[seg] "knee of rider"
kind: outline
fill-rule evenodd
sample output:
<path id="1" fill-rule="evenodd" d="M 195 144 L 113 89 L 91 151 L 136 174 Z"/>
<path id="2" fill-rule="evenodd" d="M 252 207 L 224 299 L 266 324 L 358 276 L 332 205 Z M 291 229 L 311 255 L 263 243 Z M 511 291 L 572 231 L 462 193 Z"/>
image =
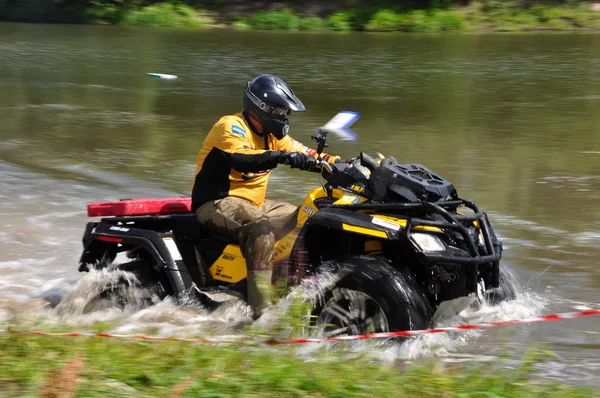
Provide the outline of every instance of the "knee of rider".
<path id="1" fill-rule="evenodd" d="M 258 220 L 250 224 L 254 224 L 253 228 L 251 229 L 254 231 L 254 235 L 259 236 L 272 235 L 273 233 L 273 227 L 271 222 L 265 215 Z"/>
<path id="2" fill-rule="evenodd" d="M 247 231 L 246 233 L 253 236 L 257 236 L 268 235 L 273 233 L 273 227 L 270 220 L 265 215 L 255 221 L 247 224 L 243 227 L 243 230 Z"/>
<path id="3" fill-rule="evenodd" d="M 266 243 L 272 241 L 274 245 L 274 240 L 273 227 L 270 221 L 265 217 L 264 217 L 256 221 L 248 224 L 241 228 L 240 235 L 240 244 L 245 245 L 252 246 L 258 242 L 261 237 L 260 241 L 265 241 L 266 237 Z"/>

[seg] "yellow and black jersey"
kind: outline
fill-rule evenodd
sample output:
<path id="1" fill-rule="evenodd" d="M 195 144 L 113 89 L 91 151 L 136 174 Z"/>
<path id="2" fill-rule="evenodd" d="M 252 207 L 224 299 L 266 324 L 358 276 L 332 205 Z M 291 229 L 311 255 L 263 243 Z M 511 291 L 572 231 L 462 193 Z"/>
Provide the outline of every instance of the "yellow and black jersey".
<path id="1" fill-rule="evenodd" d="M 206 202 L 232 196 L 240 197 L 250 201 L 257 206 L 261 206 L 265 199 L 269 174 L 271 170 L 276 167 L 279 159 L 276 151 L 293 152 L 301 152 L 316 157 L 318 153 L 288 136 L 278 140 L 270 134 L 259 136 L 253 132 L 242 113 L 222 117 L 212 128 L 205 139 L 198 155 L 194 184 L 192 192 L 192 210 L 194 211 Z M 332 162 L 337 158 L 325 154 L 322 159 Z"/>

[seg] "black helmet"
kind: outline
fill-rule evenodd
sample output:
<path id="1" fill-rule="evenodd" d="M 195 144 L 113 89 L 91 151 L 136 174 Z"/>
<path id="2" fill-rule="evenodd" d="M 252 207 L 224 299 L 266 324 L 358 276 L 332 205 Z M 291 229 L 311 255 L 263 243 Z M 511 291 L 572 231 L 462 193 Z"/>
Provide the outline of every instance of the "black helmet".
<path id="1" fill-rule="evenodd" d="M 244 109 L 246 113 L 260 122 L 265 132 L 273 134 L 278 139 L 282 139 L 287 135 L 289 128 L 289 123 L 287 117 L 292 111 L 305 111 L 306 109 L 303 104 L 295 95 L 291 88 L 285 81 L 280 78 L 270 74 L 263 74 L 250 81 L 246 86 L 244 92 Z"/>

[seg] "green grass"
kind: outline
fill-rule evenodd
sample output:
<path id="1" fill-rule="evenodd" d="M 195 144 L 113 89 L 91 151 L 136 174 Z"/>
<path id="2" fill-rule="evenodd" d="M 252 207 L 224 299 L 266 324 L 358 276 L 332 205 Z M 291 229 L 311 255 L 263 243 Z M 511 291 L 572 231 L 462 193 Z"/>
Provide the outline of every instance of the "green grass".
<path id="1" fill-rule="evenodd" d="M 548 353 L 532 350 L 526 354 L 520 367 L 510 370 L 500 363 L 484 365 L 445 365 L 441 363 L 380 365 L 372 363 L 364 358 L 350 358 L 338 352 L 315 353 L 308 362 L 295 355 L 292 347 L 240 346 L 197 344 L 169 342 L 151 342 L 83 337 L 69 338 L 1 334 L 0 339 L 0 396 L 57 396 L 58 391 L 84 397 L 223 397 L 231 396 L 292 397 L 398 396 L 407 397 L 545 397 L 553 398 L 592 397 L 597 391 L 578 389 L 536 379 L 531 375 L 533 366 L 540 363 Z"/>

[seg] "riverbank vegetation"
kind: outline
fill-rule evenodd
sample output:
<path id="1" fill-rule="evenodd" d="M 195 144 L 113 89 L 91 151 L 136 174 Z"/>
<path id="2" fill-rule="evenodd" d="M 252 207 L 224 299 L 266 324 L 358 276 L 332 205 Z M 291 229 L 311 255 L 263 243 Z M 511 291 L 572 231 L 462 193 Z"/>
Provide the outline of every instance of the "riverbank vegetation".
<path id="1" fill-rule="evenodd" d="M 232 27 L 242 29 L 297 31 L 332 31 L 419 32 L 474 31 L 600 30 L 600 3 L 572 0 L 473 0 L 387 1 L 333 0 L 326 2 L 310 1 L 285 1 L 269 3 L 234 0 L 190 0 L 178 2 L 160 2 L 149 0 L 56 0 L 51 2 L 42 0 L 0 0 L 0 20 L 10 21 L 64 23 L 99 23 L 134 26 Z"/>
<path id="2" fill-rule="evenodd" d="M 97 397 L 185 397 L 223 397 L 230 396 L 293 397 L 300 396 L 325 397 L 359 396 L 448 397 L 468 396 L 477 397 L 542 397 L 553 398 L 593 397 L 596 392 L 590 389 L 575 388 L 543 380 L 534 376 L 534 370 L 549 353 L 538 350 L 528 351 L 515 366 L 507 366 L 503 359 L 487 364 L 445 364 L 435 361 L 429 363 L 380 365 L 359 357 L 351 358 L 340 352 L 317 352 L 311 355 L 311 361 L 302 360 L 290 347 L 263 348 L 252 346 L 195 344 L 175 342 L 154 342 L 82 337 L 54 337 L 1 334 L 0 342 L 0 396 L 72 397 L 76 396 Z"/>

